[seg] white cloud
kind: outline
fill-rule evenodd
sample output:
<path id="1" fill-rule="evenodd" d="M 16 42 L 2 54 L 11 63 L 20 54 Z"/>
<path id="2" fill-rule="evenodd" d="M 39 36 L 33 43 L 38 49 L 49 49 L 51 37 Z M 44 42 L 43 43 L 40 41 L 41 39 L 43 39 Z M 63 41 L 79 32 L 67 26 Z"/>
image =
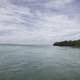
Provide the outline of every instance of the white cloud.
<path id="1" fill-rule="evenodd" d="M 76 35 L 78 39 L 79 36 L 77 36 L 77 30 L 79 34 L 79 28 L 80 24 L 78 23 L 77 22 L 75 19 L 71 19 L 65 15 L 61 14 L 57 14 L 43 13 L 42 12 L 38 10 L 34 10 L 34 12 L 31 12 L 31 9 L 29 7 L 25 7 L 15 6 L 8 3 L 9 5 L 6 7 L 4 7 L 0 8 L 0 30 L 1 34 L 2 34 L 3 31 L 4 33 L 4 34 L 0 36 L 0 42 L 4 42 L 19 43 L 36 44 L 48 44 L 53 42 L 57 40 L 72 39 L 69 37 L 74 36 L 71 38 L 75 39 Z M 65 2 L 61 0 L 61 1 L 59 0 L 55 0 L 57 1 L 52 1 L 57 5 L 62 5 L 67 3 L 71 3 L 69 1 L 65 0 Z M 9 34 L 8 35 L 6 31 L 8 31 Z M 76 34 L 75 36 L 72 34 Z M 52 4 L 51 1 L 50 4 Z"/>
<path id="2" fill-rule="evenodd" d="M 54 8 L 52 7 L 59 8 L 65 7 L 66 4 L 69 4 L 73 1 L 75 0 L 48 0 L 48 1 L 45 5 L 45 7 L 50 8 Z"/>

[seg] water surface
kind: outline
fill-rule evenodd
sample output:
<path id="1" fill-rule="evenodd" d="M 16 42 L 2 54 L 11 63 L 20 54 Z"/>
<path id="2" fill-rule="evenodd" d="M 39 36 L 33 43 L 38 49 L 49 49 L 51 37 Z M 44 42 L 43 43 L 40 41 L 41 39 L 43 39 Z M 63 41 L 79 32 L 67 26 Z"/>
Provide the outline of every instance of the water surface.
<path id="1" fill-rule="evenodd" d="M 80 50 L 79 48 L 63 47 L 56 47 L 50 46 L 44 45 L 46 46 L 36 45 L 25 45 L 27 46 L 21 45 L 22 46 L 18 45 L 0 45 L 0 80 L 80 80 Z"/>

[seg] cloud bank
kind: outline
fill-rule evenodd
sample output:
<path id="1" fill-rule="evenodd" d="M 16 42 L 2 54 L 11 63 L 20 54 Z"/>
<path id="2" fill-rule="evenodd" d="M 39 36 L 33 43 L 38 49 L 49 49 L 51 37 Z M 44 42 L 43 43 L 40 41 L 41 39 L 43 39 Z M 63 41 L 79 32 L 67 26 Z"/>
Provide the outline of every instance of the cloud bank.
<path id="1" fill-rule="evenodd" d="M 79 20 L 80 14 L 79 16 L 80 11 L 79 8 L 79 4 L 80 2 L 77 0 L 43 0 L 16 0 L 0 0 L 0 42 L 3 43 L 16 43 L 33 44 L 51 44 L 55 41 L 75 39 L 79 39 L 80 37 L 80 27 Z"/>

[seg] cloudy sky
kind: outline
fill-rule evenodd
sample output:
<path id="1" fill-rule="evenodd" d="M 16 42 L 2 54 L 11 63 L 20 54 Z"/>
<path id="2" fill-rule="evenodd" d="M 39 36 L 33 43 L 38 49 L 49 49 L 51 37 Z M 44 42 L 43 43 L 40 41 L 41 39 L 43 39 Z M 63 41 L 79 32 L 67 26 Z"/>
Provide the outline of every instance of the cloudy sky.
<path id="1" fill-rule="evenodd" d="M 35 44 L 50 44 L 56 41 L 66 40 L 75 39 L 80 39 L 80 0 L 0 0 L 0 43 L 18 43 Z"/>

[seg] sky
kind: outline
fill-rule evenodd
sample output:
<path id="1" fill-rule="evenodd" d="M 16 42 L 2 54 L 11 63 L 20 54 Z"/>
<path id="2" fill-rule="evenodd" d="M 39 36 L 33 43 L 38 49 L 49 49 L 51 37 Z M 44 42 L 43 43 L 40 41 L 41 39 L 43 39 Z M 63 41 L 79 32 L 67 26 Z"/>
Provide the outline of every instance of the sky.
<path id="1" fill-rule="evenodd" d="M 54 42 L 64 40 L 71 40 L 80 39 L 80 0 L 0 0 L 0 43 L 13 43 L 30 44 L 52 44 Z"/>

